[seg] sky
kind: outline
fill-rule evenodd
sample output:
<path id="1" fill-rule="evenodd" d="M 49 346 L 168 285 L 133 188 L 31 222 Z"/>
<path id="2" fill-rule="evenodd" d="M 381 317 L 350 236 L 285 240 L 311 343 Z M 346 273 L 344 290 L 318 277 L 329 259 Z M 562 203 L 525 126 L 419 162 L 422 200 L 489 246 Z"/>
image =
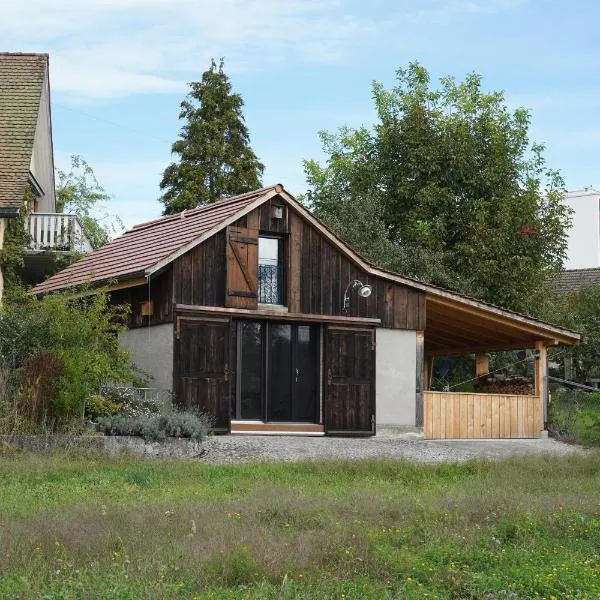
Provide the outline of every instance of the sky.
<path id="1" fill-rule="evenodd" d="M 161 215 L 159 184 L 163 170 L 173 159 L 170 150 L 180 131 L 179 104 L 187 92 L 187 82 L 199 80 L 213 58 L 223 57 L 234 90 L 241 94 L 253 149 L 265 166 L 264 185 L 280 182 L 294 195 L 306 189 L 303 159 L 323 159 L 318 131 L 372 124 L 375 118 L 370 86 L 374 79 L 391 88 L 396 70 L 417 59 L 436 79 L 449 74 L 461 79 L 472 70 L 482 75 L 484 90 L 503 90 L 509 107 L 525 106 L 532 111 L 531 139 L 546 145 L 547 163 L 561 172 L 569 190 L 600 184 L 600 57 L 597 37 L 600 3 L 589 0 L 280 0 L 0 0 L 0 51 L 49 52 L 55 165 L 68 169 L 70 154 L 83 155 L 111 197 L 104 210 L 119 215 L 127 227 Z"/>

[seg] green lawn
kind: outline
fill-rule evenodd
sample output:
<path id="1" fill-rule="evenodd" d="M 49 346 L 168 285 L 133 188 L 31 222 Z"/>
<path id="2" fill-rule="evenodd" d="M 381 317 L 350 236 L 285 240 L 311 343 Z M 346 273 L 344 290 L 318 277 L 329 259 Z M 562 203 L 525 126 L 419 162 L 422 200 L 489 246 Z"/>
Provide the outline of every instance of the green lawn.
<path id="1" fill-rule="evenodd" d="M 213 466 L 191 461 L 146 461 L 129 457 L 112 459 L 99 456 L 13 454 L 0 456 L 0 598 L 270 598 L 274 599 L 431 598 L 479 599 L 528 598 L 600 598 L 600 452 L 584 456 L 524 459 L 435 466 L 389 461 Z"/>

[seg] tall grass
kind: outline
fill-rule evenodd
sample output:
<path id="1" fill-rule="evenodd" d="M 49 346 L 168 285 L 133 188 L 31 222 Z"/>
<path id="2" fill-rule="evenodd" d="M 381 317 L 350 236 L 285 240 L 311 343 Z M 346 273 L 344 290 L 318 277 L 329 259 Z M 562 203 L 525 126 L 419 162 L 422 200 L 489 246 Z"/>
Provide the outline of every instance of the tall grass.
<path id="1" fill-rule="evenodd" d="M 112 459 L 82 455 L 74 456 L 21 454 L 0 458 L 0 597 L 40 598 L 396 598 L 600 598 L 600 454 L 562 458 L 537 458 L 436 466 L 387 461 L 211 466 L 191 462 L 151 462 L 125 457 Z"/>

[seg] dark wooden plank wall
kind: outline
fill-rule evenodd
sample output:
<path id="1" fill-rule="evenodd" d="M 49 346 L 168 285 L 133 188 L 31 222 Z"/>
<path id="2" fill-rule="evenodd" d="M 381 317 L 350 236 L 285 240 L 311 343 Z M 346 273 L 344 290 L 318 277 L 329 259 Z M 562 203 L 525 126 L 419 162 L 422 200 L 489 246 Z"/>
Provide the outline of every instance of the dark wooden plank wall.
<path id="1" fill-rule="evenodd" d="M 260 233 L 269 234 L 283 235 L 288 233 L 288 206 L 275 198 L 273 198 L 232 224 L 237 227 L 258 229 Z M 281 207 L 282 211 L 282 218 L 278 219 L 273 218 L 273 211 L 274 207 Z"/>
<path id="2" fill-rule="evenodd" d="M 144 285 L 112 291 L 110 297 L 111 304 L 116 305 L 126 304 L 130 306 L 131 311 L 128 326 L 132 328 L 161 324 L 173 321 L 172 286 L 172 271 L 169 269 L 150 281 L 150 286 Z M 153 303 L 153 316 L 142 316 L 142 304 L 150 298 Z"/>
<path id="3" fill-rule="evenodd" d="M 237 227 L 259 227 L 260 232 L 280 235 L 286 239 L 286 262 L 288 267 L 287 288 L 287 305 L 290 312 L 326 315 L 342 315 L 381 319 L 383 328 L 425 330 L 425 294 L 417 290 L 370 275 L 360 269 L 340 252 L 317 230 L 285 205 L 282 219 L 272 219 L 272 203 L 266 203 L 234 223 Z M 165 309 L 163 296 L 172 290 L 173 303 L 210 306 L 225 306 L 226 282 L 226 234 L 224 230 L 176 260 L 168 272 L 165 291 L 158 284 L 159 277 L 151 283 L 160 296 L 158 306 L 155 299 L 155 316 L 151 324 L 172 320 L 171 302 Z M 352 279 L 358 279 L 374 288 L 369 298 L 360 298 L 355 290 L 350 291 L 350 309 L 346 314 L 342 312 L 344 290 Z M 139 317 L 135 317 L 135 325 L 148 325 Z M 140 308 L 143 294 L 147 294 L 147 288 L 139 296 Z"/>
<path id="4" fill-rule="evenodd" d="M 344 314 L 356 317 L 380 318 L 384 327 L 398 329 L 425 330 L 425 294 L 417 290 L 370 275 L 360 269 L 340 252 L 318 231 L 291 210 L 288 217 L 289 223 L 288 262 L 290 275 L 288 281 L 288 307 L 291 312 L 314 314 L 339 315 Z M 355 290 L 350 291 L 350 307 L 348 313 L 343 313 L 343 299 L 345 288 L 352 279 L 357 279 L 373 287 L 372 295 L 367 298 L 360 298 Z"/>
<path id="5" fill-rule="evenodd" d="M 224 229 L 174 261 L 172 265 L 173 275 L 173 298 L 175 303 L 192 305 L 225 306 L 226 280 L 226 233 Z"/>

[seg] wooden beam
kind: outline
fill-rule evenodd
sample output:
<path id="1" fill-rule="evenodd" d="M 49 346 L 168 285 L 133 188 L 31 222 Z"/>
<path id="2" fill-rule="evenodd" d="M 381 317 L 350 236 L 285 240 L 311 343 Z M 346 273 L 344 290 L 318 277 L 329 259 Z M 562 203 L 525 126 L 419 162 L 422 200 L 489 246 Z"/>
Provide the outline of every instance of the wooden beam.
<path id="1" fill-rule="evenodd" d="M 489 358 L 487 353 L 480 353 L 476 355 L 476 377 L 480 377 L 489 373 Z"/>
<path id="2" fill-rule="evenodd" d="M 499 331 L 497 323 L 488 321 L 484 315 L 476 315 L 466 314 L 460 310 L 454 310 L 447 308 L 441 311 L 430 307 L 427 314 L 428 322 L 427 327 L 434 327 L 440 323 L 446 323 L 450 322 L 463 329 L 471 331 L 484 331 L 488 332 L 492 335 L 498 335 Z M 516 326 L 506 323 L 504 325 L 505 334 L 513 337 L 522 333 L 522 329 Z"/>
<path id="3" fill-rule="evenodd" d="M 424 414 L 423 409 L 423 403 L 425 383 L 424 382 L 425 369 L 424 362 L 424 332 L 418 330 L 416 333 L 416 403 L 415 426 L 418 427 L 423 427 L 423 418 Z M 401 361 L 401 356 L 396 358 Z"/>
<path id="4" fill-rule="evenodd" d="M 460 313 L 482 316 L 487 320 L 510 327 L 516 328 L 536 336 L 537 338 L 544 337 L 551 339 L 557 339 L 562 343 L 571 344 L 576 343 L 580 340 L 580 335 L 573 332 L 565 331 L 543 323 L 538 324 L 534 323 L 529 318 L 513 313 L 508 314 L 502 309 L 490 307 L 478 307 L 476 301 L 468 302 L 461 302 L 453 299 L 449 293 L 441 295 L 446 297 L 436 297 L 428 296 L 428 303 L 440 306 L 445 306 Z M 544 329 L 548 333 L 545 335 Z"/>
<path id="5" fill-rule="evenodd" d="M 505 351 L 531 349 L 535 347 L 535 340 L 527 341 L 525 340 L 511 344 L 501 345 L 503 344 L 494 344 L 470 346 L 461 347 L 455 346 L 441 346 L 430 348 L 426 339 L 426 355 L 431 356 L 446 356 L 462 354 L 472 354 Z"/>
<path id="6" fill-rule="evenodd" d="M 284 321 L 297 321 L 354 325 L 358 324 L 374 326 L 381 325 L 381 320 L 373 318 L 350 317 L 330 315 L 324 315 L 297 313 L 292 313 L 280 310 L 255 310 L 194 305 L 176 304 L 174 310 L 183 313 L 208 314 L 218 314 L 247 319 L 268 319 Z"/>
<path id="7" fill-rule="evenodd" d="M 543 403 L 544 423 L 547 421 L 547 407 L 548 399 L 547 378 L 548 374 L 547 357 L 547 350 L 546 345 L 543 341 L 539 341 L 534 345 L 538 354 L 535 361 L 534 376 L 535 374 L 535 395 L 541 398 Z"/>

